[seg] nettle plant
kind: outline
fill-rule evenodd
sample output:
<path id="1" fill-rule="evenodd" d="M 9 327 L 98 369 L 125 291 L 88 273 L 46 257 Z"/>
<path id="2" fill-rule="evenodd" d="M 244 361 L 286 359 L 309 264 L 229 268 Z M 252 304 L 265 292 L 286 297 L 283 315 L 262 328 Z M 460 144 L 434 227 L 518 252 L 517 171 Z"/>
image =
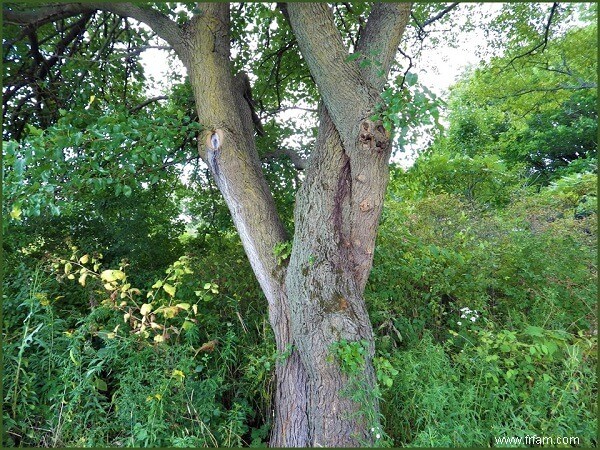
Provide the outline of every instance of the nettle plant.
<path id="1" fill-rule="evenodd" d="M 85 254 L 79 257 L 77 247 L 71 247 L 72 254 L 69 260 L 62 259 L 53 263 L 53 267 L 62 279 L 77 280 L 84 288 L 91 279 L 94 283 L 95 293 L 106 296 L 100 303 L 104 306 L 120 311 L 123 315 L 123 321 L 131 334 L 138 335 L 145 339 L 151 339 L 156 343 L 161 343 L 180 335 L 197 327 L 200 302 L 210 302 L 219 292 L 219 286 L 213 282 L 204 283 L 200 289 L 189 289 L 199 287 L 189 280 L 189 275 L 193 274 L 188 257 L 183 256 L 166 269 L 164 278 L 158 280 L 145 292 L 129 283 L 125 270 L 128 265 L 123 261 L 118 269 L 102 269 L 102 254 L 93 255 Z M 116 337 L 121 326 L 119 323 L 111 332 L 102 331 L 97 332 L 110 340 Z M 192 297 L 196 302 L 189 301 Z"/>

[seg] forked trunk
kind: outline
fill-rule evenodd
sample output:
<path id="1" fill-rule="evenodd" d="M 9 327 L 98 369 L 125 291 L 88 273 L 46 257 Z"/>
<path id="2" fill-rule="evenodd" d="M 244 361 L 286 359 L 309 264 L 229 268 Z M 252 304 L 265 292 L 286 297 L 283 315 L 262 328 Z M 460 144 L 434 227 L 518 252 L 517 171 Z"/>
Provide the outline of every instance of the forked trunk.
<path id="1" fill-rule="evenodd" d="M 193 19 L 186 31 L 182 56 L 188 70 L 200 120 L 204 128 L 199 148 L 228 206 L 255 274 L 267 299 L 270 323 L 274 331 L 279 357 L 276 366 L 277 383 L 271 445 L 279 447 L 334 446 L 356 446 L 373 444 L 371 428 L 378 426 L 378 404 L 374 395 L 375 379 L 372 363 L 374 352 L 373 334 L 363 296 L 364 289 L 372 262 L 376 232 L 388 176 L 390 139 L 380 122 L 370 119 L 376 108 L 383 82 L 372 73 L 346 61 L 347 53 L 335 29 L 330 11 L 322 4 L 290 6 L 289 16 L 301 49 L 323 95 L 324 106 L 320 107 L 320 130 L 302 188 L 298 191 L 295 213 L 296 231 L 288 269 L 277 264 L 274 247 L 287 239 L 263 174 L 254 141 L 251 111 L 244 99 L 243 77 L 231 75 L 229 40 L 229 9 L 227 3 L 202 4 L 202 13 Z M 364 52 L 383 52 L 387 71 L 407 17 L 408 9 L 404 7 L 375 6 L 363 39 Z M 320 41 L 312 42 L 308 34 L 314 27 L 330 45 L 333 56 L 313 51 Z M 368 40 L 375 35 L 391 27 L 396 37 L 390 41 Z M 361 350 L 342 361 L 337 358 L 345 345 Z"/>

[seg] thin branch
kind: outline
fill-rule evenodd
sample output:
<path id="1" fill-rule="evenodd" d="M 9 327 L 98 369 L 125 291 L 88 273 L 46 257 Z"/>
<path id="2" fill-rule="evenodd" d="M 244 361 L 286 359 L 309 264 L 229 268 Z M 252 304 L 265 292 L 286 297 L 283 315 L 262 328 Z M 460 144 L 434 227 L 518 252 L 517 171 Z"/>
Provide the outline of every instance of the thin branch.
<path id="1" fill-rule="evenodd" d="M 123 57 L 130 58 L 136 56 L 147 50 L 154 49 L 161 50 L 165 50 L 169 51 L 174 49 L 170 46 L 152 45 L 145 45 L 147 46 L 142 46 L 126 52 Z M 119 51 L 121 50 L 116 50 Z"/>
<path id="2" fill-rule="evenodd" d="M 154 102 L 160 101 L 161 100 L 165 100 L 169 98 L 168 96 L 158 96 L 146 100 L 138 105 L 135 106 L 129 109 L 129 113 L 131 114 L 137 111 Z"/>
<path id="3" fill-rule="evenodd" d="M 345 31 L 348 36 L 353 48 L 356 48 L 356 42 L 352 35 L 352 34 L 344 18 L 339 9 L 339 7 L 336 3 L 335 7 L 335 11 L 337 14 L 341 23 L 344 28 Z"/>
<path id="4" fill-rule="evenodd" d="M 272 111 L 268 111 L 263 114 L 266 117 L 271 117 L 276 115 L 282 112 L 290 110 L 299 110 L 308 112 L 317 113 L 319 109 L 312 108 L 308 108 L 296 106 L 291 106 L 289 107 L 284 107 L 276 108 L 278 109 Z"/>
<path id="5" fill-rule="evenodd" d="M 434 22 L 439 20 L 459 5 L 459 2 L 454 2 L 434 16 L 426 20 L 421 24 L 417 19 L 413 13 L 411 12 L 410 16 L 418 27 L 418 35 L 421 40 L 425 37 L 427 33 L 424 28 Z"/>
<path id="6" fill-rule="evenodd" d="M 536 92 L 555 92 L 565 90 L 569 90 L 573 91 L 580 90 L 593 89 L 597 89 L 597 83 L 583 83 L 579 85 L 560 85 L 556 87 L 550 88 L 535 88 L 518 91 L 514 93 L 498 97 L 498 99 L 505 99 L 524 95 Z"/>
<path id="7" fill-rule="evenodd" d="M 425 21 L 421 26 L 423 28 L 428 25 L 440 19 L 451 11 L 459 5 L 459 2 L 454 2 L 436 15 Z"/>
<path id="8" fill-rule="evenodd" d="M 21 11 L 8 8 L 2 9 L 5 23 L 38 27 L 47 23 L 88 12 L 93 12 L 99 10 L 111 12 L 123 17 L 129 17 L 144 23 L 150 27 L 156 34 L 169 43 L 182 59 L 186 60 L 186 52 L 183 43 L 184 39 L 182 29 L 167 16 L 153 9 L 132 3 L 67 3 Z"/>
<path id="9" fill-rule="evenodd" d="M 558 7 L 558 3 L 556 1 L 552 6 L 545 28 L 543 41 L 531 49 L 524 53 L 516 56 L 511 59 L 501 70 L 502 71 L 513 64 L 513 62 L 520 58 L 530 55 L 537 50 L 541 48 L 540 54 L 546 49 L 548 43 L 550 26 L 553 18 Z"/>
<path id="10" fill-rule="evenodd" d="M 302 170 L 306 169 L 307 164 L 307 160 L 303 158 L 295 151 L 289 148 L 277 148 L 277 149 L 263 156 L 262 160 L 267 160 L 276 158 L 283 155 L 289 157 L 292 163 L 297 170 Z"/>
<path id="11" fill-rule="evenodd" d="M 404 71 L 401 86 L 400 84 L 399 88 L 401 91 L 404 87 L 406 77 L 410 70 L 413 66 L 413 61 L 410 55 L 406 54 L 401 48 L 398 48 L 398 52 L 405 58 L 409 60 L 409 64 L 406 70 Z"/>

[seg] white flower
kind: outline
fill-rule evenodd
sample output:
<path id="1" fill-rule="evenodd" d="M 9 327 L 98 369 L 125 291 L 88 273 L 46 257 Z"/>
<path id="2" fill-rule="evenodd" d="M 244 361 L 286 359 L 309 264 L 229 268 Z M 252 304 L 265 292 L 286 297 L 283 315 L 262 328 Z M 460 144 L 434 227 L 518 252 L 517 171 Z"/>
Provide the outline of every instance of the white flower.
<path id="1" fill-rule="evenodd" d="M 457 323 L 459 326 L 463 324 L 461 323 L 463 322 L 459 321 Z"/>
<path id="2" fill-rule="evenodd" d="M 371 432 L 374 432 L 375 430 L 375 428 L 371 428 Z"/>
<path id="3" fill-rule="evenodd" d="M 475 322 L 477 319 L 477 317 L 475 316 L 473 316 L 469 319 L 473 322 Z"/>
<path id="4" fill-rule="evenodd" d="M 380 439 L 381 435 L 380 434 L 376 434 L 376 439 Z"/>

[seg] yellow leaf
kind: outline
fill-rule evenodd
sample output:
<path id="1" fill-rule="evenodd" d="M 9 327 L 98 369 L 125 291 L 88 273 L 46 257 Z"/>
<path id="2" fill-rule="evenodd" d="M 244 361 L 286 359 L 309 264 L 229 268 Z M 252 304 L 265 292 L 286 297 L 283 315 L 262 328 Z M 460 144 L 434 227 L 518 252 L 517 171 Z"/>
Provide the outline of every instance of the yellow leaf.
<path id="1" fill-rule="evenodd" d="M 79 260 L 80 263 L 82 264 L 86 264 L 89 260 L 89 255 L 85 254 L 87 255 L 83 255 Z"/>
<path id="2" fill-rule="evenodd" d="M 189 310 L 190 306 L 190 304 L 186 303 L 180 303 L 175 306 L 181 309 L 188 310 Z"/>
<path id="3" fill-rule="evenodd" d="M 176 289 L 175 287 L 170 285 L 171 284 L 165 284 L 161 287 L 172 297 L 176 296 L 175 295 Z"/>
<path id="4" fill-rule="evenodd" d="M 194 313 L 194 314 L 198 314 L 198 308 L 197 304 L 193 304 L 195 305 L 192 305 L 192 309 Z"/>
<path id="5" fill-rule="evenodd" d="M 164 307 L 160 309 L 160 311 L 164 316 L 166 318 L 173 318 L 178 314 L 179 310 L 180 309 L 175 306 L 170 306 L 172 307 Z"/>
<path id="6" fill-rule="evenodd" d="M 17 206 L 13 206 L 13 207 L 10 213 L 11 218 L 16 219 L 14 220 L 19 220 L 22 213 L 22 212 L 21 208 Z"/>
<path id="7" fill-rule="evenodd" d="M 87 277 L 87 273 L 83 273 L 79 278 L 79 283 L 83 286 L 85 286 L 86 279 Z"/>
<path id="8" fill-rule="evenodd" d="M 124 322 L 127 322 L 131 316 L 131 314 L 127 313 L 125 315 L 124 313 L 123 319 L 124 317 Z"/>
<path id="9" fill-rule="evenodd" d="M 162 335 L 157 335 L 154 337 L 154 341 L 158 343 L 160 343 L 164 341 L 164 339 Z"/>
<path id="10" fill-rule="evenodd" d="M 212 340 L 203 344 L 196 352 L 196 354 L 202 351 L 203 352 L 210 352 L 214 351 L 216 344 L 217 346 L 218 341 L 216 340 Z"/>
<path id="11" fill-rule="evenodd" d="M 68 279 L 72 280 L 76 277 L 72 274 L 69 274 L 68 277 Z"/>
<path id="12" fill-rule="evenodd" d="M 124 279 L 125 277 L 125 273 L 119 270 L 105 270 L 100 274 L 101 279 L 107 282 L 111 282 Z"/>
<path id="13" fill-rule="evenodd" d="M 148 303 L 146 303 L 142 305 L 140 309 L 140 313 L 145 316 L 146 315 L 150 312 L 151 312 L 153 307 L 152 304 Z"/>
<path id="14" fill-rule="evenodd" d="M 174 369 L 172 373 L 172 377 L 175 377 L 180 379 L 181 381 L 184 377 L 185 379 L 185 374 L 180 370 L 176 369 Z"/>

